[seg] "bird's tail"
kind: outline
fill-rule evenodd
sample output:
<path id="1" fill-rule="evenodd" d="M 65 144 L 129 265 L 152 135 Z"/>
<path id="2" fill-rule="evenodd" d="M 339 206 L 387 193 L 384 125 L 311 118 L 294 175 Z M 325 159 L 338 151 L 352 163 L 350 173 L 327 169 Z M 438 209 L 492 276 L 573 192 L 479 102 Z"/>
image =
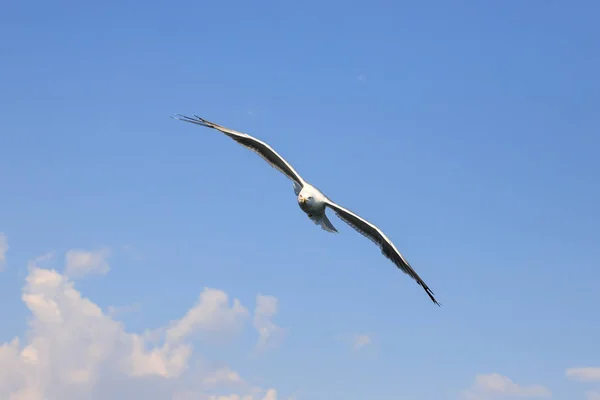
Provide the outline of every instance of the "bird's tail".
<path id="1" fill-rule="evenodd" d="M 309 217 L 316 225 L 320 225 L 322 229 L 328 232 L 334 233 L 338 232 L 331 222 L 327 217 L 327 216 L 324 212 L 321 216 L 315 217 L 316 216 Z"/>

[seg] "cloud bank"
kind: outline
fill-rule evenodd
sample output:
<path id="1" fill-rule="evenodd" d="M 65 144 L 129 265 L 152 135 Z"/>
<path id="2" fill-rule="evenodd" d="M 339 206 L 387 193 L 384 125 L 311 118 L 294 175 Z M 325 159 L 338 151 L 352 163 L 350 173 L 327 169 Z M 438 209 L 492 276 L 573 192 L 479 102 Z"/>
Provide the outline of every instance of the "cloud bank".
<path id="1" fill-rule="evenodd" d="M 39 263 L 53 256 L 46 255 L 30 262 L 21 298 L 31 314 L 26 333 L 0 346 L 0 398 L 12 400 L 61 400 L 123 398 L 207 400 L 277 400 L 277 392 L 272 387 L 266 390 L 249 384 L 235 371 L 224 365 L 215 368 L 213 363 L 194 353 L 193 339 L 200 340 L 231 335 L 240 331 L 251 314 L 237 299 L 232 299 L 223 291 L 205 287 L 195 304 L 182 317 L 159 329 L 141 334 L 128 332 L 122 324 L 77 290 L 72 277 L 92 273 L 108 272 L 108 266 L 105 259 L 108 253 L 105 249 L 94 252 L 71 251 L 66 254 L 65 273 L 40 267 Z M 268 340 L 273 331 L 269 318 L 276 312 L 277 299 L 271 296 L 262 296 L 258 302 L 256 319 L 261 327 L 267 327 L 258 340 Z"/>

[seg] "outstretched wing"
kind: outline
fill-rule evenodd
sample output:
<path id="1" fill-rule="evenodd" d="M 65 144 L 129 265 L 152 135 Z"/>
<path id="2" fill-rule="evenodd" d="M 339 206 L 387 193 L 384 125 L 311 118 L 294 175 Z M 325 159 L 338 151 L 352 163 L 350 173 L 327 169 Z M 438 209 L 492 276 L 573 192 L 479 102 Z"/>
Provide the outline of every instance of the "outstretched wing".
<path id="1" fill-rule="evenodd" d="M 190 117 L 178 114 L 172 118 L 183 121 L 215 129 L 223 133 L 245 147 L 255 152 L 268 162 L 270 165 L 281 172 L 294 182 L 302 187 L 304 186 L 305 182 L 301 177 L 289 163 L 267 144 L 249 135 L 230 129 L 224 127 L 204 119 L 195 115 L 195 119 Z"/>
<path id="2" fill-rule="evenodd" d="M 338 217 L 359 232 L 371 240 L 381 248 L 382 254 L 392 261 L 396 266 L 416 281 L 426 292 L 432 301 L 439 306 L 440 305 L 434 297 L 432 292 L 426 284 L 419 276 L 383 232 L 374 225 L 349 210 L 342 207 L 328 199 L 326 204 L 335 212 Z"/>

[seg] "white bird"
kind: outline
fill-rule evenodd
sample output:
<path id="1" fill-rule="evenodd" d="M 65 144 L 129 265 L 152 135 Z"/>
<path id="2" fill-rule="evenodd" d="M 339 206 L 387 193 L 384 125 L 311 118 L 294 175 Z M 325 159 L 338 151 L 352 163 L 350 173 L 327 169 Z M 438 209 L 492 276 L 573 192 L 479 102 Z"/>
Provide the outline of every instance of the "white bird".
<path id="1" fill-rule="evenodd" d="M 392 261 L 397 267 L 417 282 L 426 292 L 430 298 L 436 305 L 440 305 L 434 297 L 433 293 L 405 259 L 395 246 L 379 228 L 356 214 L 332 201 L 319 190 L 303 179 L 289 163 L 267 144 L 247 134 L 226 128 L 197 116 L 193 118 L 178 114 L 174 118 L 183 121 L 215 129 L 223 133 L 245 147 L 255 152 L 263 158 L 273 167 L 281 172 L 292 180 L 294 189 L 299 206 L 315 224 L 319 225 L 328 232 L 337 232 L 325 213 L 327 207 L 331 208 L 340 219 L 371 240 L 380 247 L 382 254 Z"/>

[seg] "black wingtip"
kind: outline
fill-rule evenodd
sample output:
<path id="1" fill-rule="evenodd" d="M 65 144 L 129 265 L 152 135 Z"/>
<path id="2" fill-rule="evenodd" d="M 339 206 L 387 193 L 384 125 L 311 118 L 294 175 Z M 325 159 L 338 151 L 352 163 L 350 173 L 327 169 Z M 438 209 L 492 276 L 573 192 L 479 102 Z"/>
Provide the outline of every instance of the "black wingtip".
<path id="1" fill-rule="evenodd" d="M 179 114 L 175 114 L 170 117 L 177 120 L 179 120 L 187 122 L 193 122 L 195 121 L 191 118 L 185 115 Z"/>
<path id="2" fill-rule="evenodd" d="M 214 128 L 224 128 L 224 127 L 220 125 L 213 122 L 207 120 L 195 114 L 194 115 L 195 117 L 206 126 Z"/>
<path id="3" fill-rule="evenodd" d="M 182 121 L 199 125 L 211 128 L 215 128 L 215 124 L 213 124 L 198 116 L 194 114 L 194 118 L 185 115 L 179 114 L 175 114 L 172 118 Z"/>
<path id="4" fill-rule="evenodd" d="M 439 307 L 441 307 L 441 304 L 435 299 L 434 294 L 427 286 L 425 286 L 423 287 L 426 292 L 430 298 L 433 302 L 435 304 Z"/>
<path id="5" fill-rule="evenodd" d="M 209 121 L 195 114 L 193 114 L 195 118 L 180 114 L 175 114 L 174 119 L 180 120 L 186 122 L 192 123 L 206 127 L 220 130 L 225 128 L 220 125 L 217 124 Z"/>

